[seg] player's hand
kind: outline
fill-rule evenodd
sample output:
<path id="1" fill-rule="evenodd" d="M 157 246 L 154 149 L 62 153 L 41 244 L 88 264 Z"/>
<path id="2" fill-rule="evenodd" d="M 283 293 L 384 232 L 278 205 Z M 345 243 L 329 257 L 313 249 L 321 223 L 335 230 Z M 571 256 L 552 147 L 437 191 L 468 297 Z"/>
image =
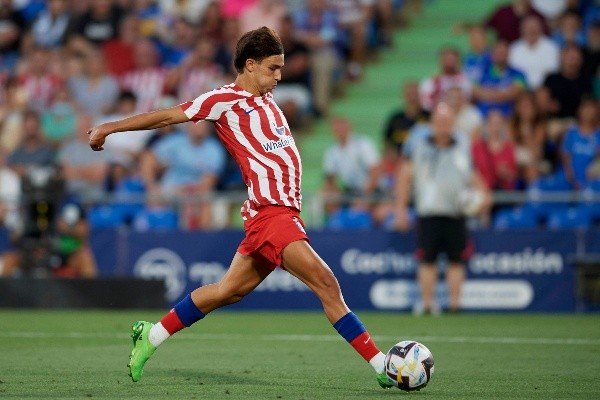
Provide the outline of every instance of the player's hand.
<path id="1" fill-rule="evenodd" d="M 89 144 L 92 150 L 99 151 L 103 150 L 103 145 L 105 140 L 109 133 L 102 125 L 97 126 L 91 129 L 87 132 L 89 137 Z"/>

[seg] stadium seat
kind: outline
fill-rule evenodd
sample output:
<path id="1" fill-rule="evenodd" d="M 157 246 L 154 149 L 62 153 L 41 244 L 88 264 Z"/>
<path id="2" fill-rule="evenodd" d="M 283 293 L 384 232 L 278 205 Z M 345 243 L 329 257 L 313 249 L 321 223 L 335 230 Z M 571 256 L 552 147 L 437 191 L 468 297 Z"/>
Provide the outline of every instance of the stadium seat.
<path id="1" fill-rule="evenodd" d="M 344 208 L 337 211 L 330 216 L 328 220 L 327 227 L 333 230 L 362 229 L 369 229 L 373 228 L 373 220 L 371 214 L 367 211 L 358 209 Z"/>
<path id="2" fill-rule="evenodd" d="M 571 207 L 566 210 L 558 211 L 551 213 L 548 218 L 547 225 L 549 229 L 564 229 L 587 228 L 591 227 L 592 220 L 590 214 L 582 207 Z"/>
<path id="3" fill-rule="evenodd" d="M 530 209 L 535 215 L 538 221 L 544 221 L 548 219 L 550 215 L 554 213 L 564 212 L 569 209 L 569 204 L 566 202 L 543 200 L 546 193 L 568 192 L 572 190 L 563 173 L 560 172 L 556 174 L 548 177 L 541 178 L 531 184 L 528 193 L 529 200 L 525 203 L 525 207 Z"/>
<path id="4" fill-rule="evenodd" d="M 125 219 L 123 214 L 119 208 L 109 205 L 100 205 L 91 208 L 86 215 L 91 228 L 101 229 L 114 228 L 121 226 L 125 224 Z"/>
<path id="5" fill-rule="evenodd" d="M 493 222 L 493 228 L 498 230 L 507 229 L 531 229 L 537 227 L 538 223 L 535 212 L 529 207 L 519 207 L 519 208 L 499 210 L 494 217 Z"/>
<path id="6" fill-rule="evenodd" d="M 178 229 L 178 215 L 173 209 L 167 208 L 146 208 L 138 212 L 134 219 L 133 224 L 134 229 L 140 231 Z"/>
<path id="7" fill-rule="evenodd" d="M 131 222 L 138 213 L 143 209 L 144 205 L 142 201 L 140 201 L 141 197 L 145 190 L 143 183 L 140 179 L 134 178 L 127 178 L 116 187 L 114 193 L 116 201 L 113 205 L 122 215 L 122 216 L 127 223 Z"/>

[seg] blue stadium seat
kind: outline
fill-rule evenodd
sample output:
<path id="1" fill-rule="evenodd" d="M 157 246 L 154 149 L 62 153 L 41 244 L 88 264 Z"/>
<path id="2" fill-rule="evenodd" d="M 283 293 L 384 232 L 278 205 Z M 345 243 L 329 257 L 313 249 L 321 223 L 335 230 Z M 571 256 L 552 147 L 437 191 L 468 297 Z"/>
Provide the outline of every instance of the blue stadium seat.
<path id="1" fill-rule="evenodd" d="M 178 229 L 178 215 L 173 209 L 167 208 L 146 208 L 137 213 L 134 219 L 133 224 L 134 229 L 140 231 Z"/>
<path id="2" fill-rule="evenodd" d="M 373 219 L 371 215 L 368 211 L 357 209 L 347 208 L 343 208 L 332 214 L 328 219 L 327 228 L 334 230 L 363 229 L 369 229 L 373 228 Z"/>
<path id="3" fill-rule="evenodd" d="M 569 208 L 569 204 L 565 202 L 549 201 L 544 200 L 544 195 L 548 193 L 565 192 L 573 190 L 562 172 L 556 174 L 548 177 L 541 178 L 531 184 L 528 191 L 529 200 L 525 203 L 525 207 L 529 208 L 535 215 L 539 222 L 547 219 L 552 214 L 561 212 L 565 212 Z"/>
<path id="4" fill-rule="evenodd" d="M 127 178 L 116 187 L 114 193 L 116 201 L 113 205 L 122 215 L 126 222 L 131 222 L 138 213 L 144 208 L 144 204 L 140 199 L 145 190 L 143 183 L 140 179 L 134 178 Z"/>
<path id="5" fill-rule="evenodd" d="M 493 228 L 498 230 L 507 229 L 531 229 L 537 227 L 538 223 L 536 215 L 530 207 L 519 207 L 519 208 L 499 210 L 493 218 Z"/>
<path id="6" fill-rule="evenodd" d="M 592 220 L 590 215 L 585 208 L 579 207 L 572 207 L 565 210 L 557 211 L 550 214 L 547 223 L 548 228 L 553 229 L 565 229 L 584 228 L 588 228 L 591 226 Z"/>
<path id="7" fill-rule="evenodd" d="M 100 205 L 91 208 L 86 215 L 91 228 L 103 229 L 121 227 L 125 222 L 124 214 L 116 207 L 109 205 Z"/>

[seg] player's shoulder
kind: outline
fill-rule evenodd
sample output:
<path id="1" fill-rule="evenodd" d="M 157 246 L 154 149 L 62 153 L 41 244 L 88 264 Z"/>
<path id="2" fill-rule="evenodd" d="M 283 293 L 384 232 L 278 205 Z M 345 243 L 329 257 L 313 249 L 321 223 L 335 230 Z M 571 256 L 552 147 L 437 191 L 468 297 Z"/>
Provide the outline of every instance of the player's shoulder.
<path id="1" fill-rule="evenodd" d="M 207 97 L 211 97 L 218 98 L 222 101 L 240 100 L 245 99 L 253 95 L 238 86 L 234 83 L 224 85 L 214 89 L 204 94 Z"/>

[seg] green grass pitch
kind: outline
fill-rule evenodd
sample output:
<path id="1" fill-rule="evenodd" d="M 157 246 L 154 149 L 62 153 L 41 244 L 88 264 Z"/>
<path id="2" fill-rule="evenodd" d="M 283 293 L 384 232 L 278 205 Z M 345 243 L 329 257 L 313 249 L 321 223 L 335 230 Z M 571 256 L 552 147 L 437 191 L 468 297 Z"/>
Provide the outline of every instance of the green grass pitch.
<path id="1" fill-rule="evenodd" d="M 131 322 L 137 319 L 157 320 L 162 313 L 154 311 L 42 311 L 0 310 L 0 398 L 145 399 L 363 399 L 466 399 L 595 399 L 600 397 L 600 317 L 596 315 L 467 315 L 416 318 L 406 314 L 386 313 L 358 313 L 383 351 L 402 339 L 417 339 L 429 347 L 435 357 L 435 374 L 429 385 L 420 392 L 405 393 L 396 389 L 384 390 L 378 386 L 371 368 L 339 337 L 320 313 L 218 312 L 167 341 L 147 364 L 141 381 L 133 384 L 127 374 L 126 365 L 131 343 L 128 333 Z"/>

